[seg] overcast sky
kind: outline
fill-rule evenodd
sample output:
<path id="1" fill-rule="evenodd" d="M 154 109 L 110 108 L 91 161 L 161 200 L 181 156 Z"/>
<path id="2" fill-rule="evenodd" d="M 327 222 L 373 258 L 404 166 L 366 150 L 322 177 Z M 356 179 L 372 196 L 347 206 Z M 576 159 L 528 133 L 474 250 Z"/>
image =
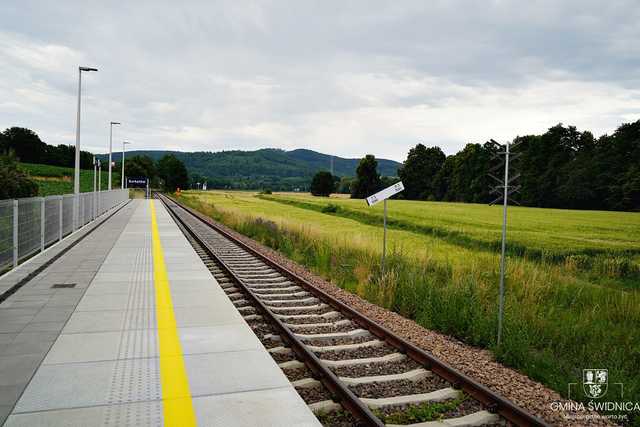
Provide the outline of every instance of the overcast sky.
<path id="1" fill-rule="evenodd" d="M 409 148 L 419 142 L 439 146 L 450 155 L 469 142 L 483 142 L 490 138 L 503 140 L 530 133 L 541 133 L 559 121 L 592 131 L 597 135 L 612 132 L 620 123 L 640 119 L 640 8 L 637 1 L 406 1 L 262 1 L 142 2 L 1 0 L 0 5 L 0 127 L 23 126 L 33 129 L 49 144 L 74 142 L 78 64 L 100 68 L 99 73 L 83 74 L 82 148 L 102 153 L 108 148 L 109 120 L 124 122 L 114 133 L 114 141 L 131 140 L 135 149 L 216 150 L 274 147 L 286 149 L 305 148 L 354 158 L 367 153 L 403 161 Z"/>

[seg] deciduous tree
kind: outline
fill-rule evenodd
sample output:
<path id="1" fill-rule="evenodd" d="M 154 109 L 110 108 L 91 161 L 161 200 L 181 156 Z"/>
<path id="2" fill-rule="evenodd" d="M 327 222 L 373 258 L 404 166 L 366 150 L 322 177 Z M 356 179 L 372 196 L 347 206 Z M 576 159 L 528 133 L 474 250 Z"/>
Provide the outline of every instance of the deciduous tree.
<path id="1" fill-rule="evenodd" d="M 399 169 L 398 172 L 400 178 L 403 182 L 405 188 L 404 197 L 408 199 L 426 199 L 431 196 L 434 197 L 435 190 L 434 183 L 435 177 L 442 167 L 446 159 L 445 155 L 439 147 L 427 147 L 422 144 L 418 144 L 409 151 L 407 158 Z"/>
<path id="2" fill-rule="evenodd" d="M 377 162 L 374 155 L 366 155 L 360 162 L 356 171 L 356 178 L 352 186 L 351 198 L 364 198 L 380 190 L 381 188 L 381 181 L 380 176 L 377 170 Z"/>
<path id="3" fill-rule="evenodd" d="M 334 190 L 334 178 L 330 172 L 326 171 L 318 171 L 314 176 L 311 183 L 310 190 L 312 195 L 317 196 L 329 196 Z"/>

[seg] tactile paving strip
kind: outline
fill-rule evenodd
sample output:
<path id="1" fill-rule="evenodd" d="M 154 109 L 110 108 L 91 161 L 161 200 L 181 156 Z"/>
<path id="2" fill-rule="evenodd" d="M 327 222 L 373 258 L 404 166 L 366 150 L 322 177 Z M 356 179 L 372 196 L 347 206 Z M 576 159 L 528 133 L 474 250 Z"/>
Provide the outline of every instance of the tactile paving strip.
<path id="1" fill-rule="evenodd" d="M 162 401 L 153 401 L 151 402 L 141 402 L 137 404 L 119 405 L 110 406 L 105 409 L 103 417 L 103 425 L 107 427 L 136 426 L 157 426 L 159 427 L 163 425 L 162 408 Z"/>
<path id="2" fill-rule="evenodd" d="M 144 405 L 116 405 L 137 400 L 153 401 L 162 399 L 159 362 L 157 358 L 158 350 L 155 313 L 153 275 L 153 264 L 151 250 L 151 238 L 147 238 L 144 247 L 138 249 L 135 256 L 135 267 L 131 275 L 127 310 L 123 324 L 123 331 L 118 352 L 119 357 L 112 375 L 108 402 L 110 406 L 104 412 L 104 425 L 139 425 L 144 420 L 144 425 L 162 424 L 162 404 L 150 402 Z"/>

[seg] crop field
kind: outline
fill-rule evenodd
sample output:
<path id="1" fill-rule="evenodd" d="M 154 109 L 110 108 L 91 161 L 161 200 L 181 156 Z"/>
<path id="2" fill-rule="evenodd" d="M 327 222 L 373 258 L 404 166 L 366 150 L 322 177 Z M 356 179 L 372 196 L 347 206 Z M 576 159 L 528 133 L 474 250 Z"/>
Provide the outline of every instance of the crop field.
<path id="1" fill-rule="evenodd" d="M 499 273 L 499 245 L 502 215 L 501 207 L 467 204 L 389 200 L 388 269 L 382 276 L 379 269 L 382 237 L 382 205 L 369 208 L 364 201 L 340 197 L 318 198 L 302 194 L 288 193 L 268 195 L 246 192 L 183 192 L 182 201 L 235 229 L 279 251 L 336 284 L 372 302 L 395 311 L 428 328 L 454 336 L 469 344 L 491 349 L 499 360 L 522 371 L 566 396 L 568 383 L 580 382 L 583 368 L 604 367 L 609 369 L 610 381 L 625 383 L 625 398 L 639 398 L 640 335 L 640 213 L 555 210 L 514 207 L 509 212 L 505 326 L 502 347 L 496 348 L 497 308 Z"/>
<path id="2" fill-rule="evenodd" d="M 18 167 L 28 173 L 38 186 L 38 196 L 43 196 L 73 193 L 73 181 L 74 169 L 70 168 L 40 164 L 20 163 Z M 89 170 L 80 170 L 80 192 L 86 192 L 93 191 L 93 169 Z M 119 171 L 112 171 L 112 187 L 117 189 L 120 185 L 120 175 Z M 101 176 L 102 190 L 108 189 L 108 171 L 103 169 Z"/>

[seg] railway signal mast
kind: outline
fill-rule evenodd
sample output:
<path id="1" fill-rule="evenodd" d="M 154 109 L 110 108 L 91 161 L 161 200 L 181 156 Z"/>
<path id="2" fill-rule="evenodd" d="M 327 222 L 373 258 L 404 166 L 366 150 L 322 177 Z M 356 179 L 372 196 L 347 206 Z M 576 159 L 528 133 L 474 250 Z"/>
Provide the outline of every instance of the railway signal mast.
<path id="1" fill-rule="evenodd" d="M 488 175 L 499 184 L 495 185 L 490 192 L 499 196 L 490 203 L 490 206 L 503 201 L 503 215 L 500 270 L 499 303 L 498 328 L 497 335 L 497 346 L 500 347 L 502 339 L 502 334 L 504 314 L 505 271 L 506 232 L 507 230 L 507 210 L 510 199 L 513 203 L 520 204 L 510 197 L 514 193 L 520 190 L 520 186 L 512 184 L 519 178 L 520 174 L 509 177 L 510 162 L 521 154 L 511 152 L 510 148 L 515 145 L 508 142 L 503 145 L 492 139 L 487 143 L 496 150 L 493 159 L 500 159 L 497 165 L 490 169 Z M 501 180 L 493 174 L 504 168 L 504 176 Z"/>

